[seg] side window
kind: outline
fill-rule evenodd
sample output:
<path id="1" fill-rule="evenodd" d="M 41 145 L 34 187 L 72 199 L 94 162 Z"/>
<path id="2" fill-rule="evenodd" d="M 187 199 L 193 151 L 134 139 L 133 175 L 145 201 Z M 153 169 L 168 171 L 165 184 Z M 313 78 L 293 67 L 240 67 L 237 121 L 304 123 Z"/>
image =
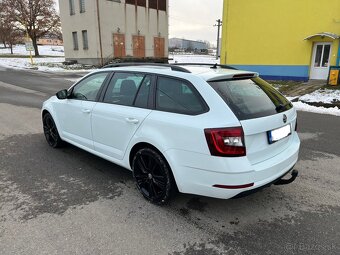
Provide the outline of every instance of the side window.
<path id="1" fill-rule="evenodd" d="M 137 95 L 135 101 L 134 106 L 142 108 L 147 108 L 148 106 L 148 101 L 151 87 L 152 79 L 150 75 L 146 75 L 148 76 L 145 76 L 142 83 L 140 87 Z"/>
<path id="2" fill-rule="evenodd" d="M 103 73 L 98 73 L 90 76 L 79 82 L 73 89 L 71 97 L 73 99 L 83 100 L 88 101 L 95 101 L 99 91 L 108 74 L 107 72 Z"/>
<path id="3" fill-rule="evenodd" d="M 162 77 L 159 77 L 157 82 L 156 103 L 156 108 L 157 110 L 173 112 L 177 113 L 190 114 L 198 114 L 204 112 L 205 108 L 200 99 L 198 93 L 194 91 L 192 87 L 186 82 L 181 80 Z"/>
<path id="4" fill-rule="evenodd" d="M 123 105 L 128 106 L 132 106 L 135 98 L 140 86 L 144 79 L 145 75 L 133 73 L 116 73 L 113 77 L 110 82 L 104 98 L 104 102 L 107 103 Z"/>

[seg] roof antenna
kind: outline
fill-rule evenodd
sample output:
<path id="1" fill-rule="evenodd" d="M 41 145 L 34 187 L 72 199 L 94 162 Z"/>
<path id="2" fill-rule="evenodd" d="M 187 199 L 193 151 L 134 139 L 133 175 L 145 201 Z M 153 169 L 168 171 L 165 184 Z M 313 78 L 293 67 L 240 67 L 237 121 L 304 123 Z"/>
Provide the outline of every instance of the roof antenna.
<path id="1" fill-rule="evenodd" d="M 216 63 L 210 68 L 213 69 L 217 69 L 218 64 Z"/>

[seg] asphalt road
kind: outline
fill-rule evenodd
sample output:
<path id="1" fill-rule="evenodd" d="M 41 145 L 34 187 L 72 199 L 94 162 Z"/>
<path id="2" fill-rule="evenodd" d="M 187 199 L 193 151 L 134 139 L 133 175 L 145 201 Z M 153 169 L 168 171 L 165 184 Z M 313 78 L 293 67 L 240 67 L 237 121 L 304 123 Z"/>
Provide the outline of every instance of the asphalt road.
<path id="1" fill-rule="evenodd" d="M 301 174 L 293 184 L 282 186 L 273 186 L 250 196 L 239 199 L 223 200 L 180 194 L 172 202 L 169 206 L 157 207 L 145 201 L 137 191 L 130 172 L 70 145 L 58 150 L 50 148 L 45 141 L 42 132 L 40 110 L 42 102 L 57 91 L 67 87 L 80 76 L 73 74 L 53 74 L 11 70 L 0 67 L 0 254 L 168 254 L 336 254 L 340 254 L 340 117 L 299 112 L 299 130 L 302 143 L 300 159 L 296 167 Z"/>

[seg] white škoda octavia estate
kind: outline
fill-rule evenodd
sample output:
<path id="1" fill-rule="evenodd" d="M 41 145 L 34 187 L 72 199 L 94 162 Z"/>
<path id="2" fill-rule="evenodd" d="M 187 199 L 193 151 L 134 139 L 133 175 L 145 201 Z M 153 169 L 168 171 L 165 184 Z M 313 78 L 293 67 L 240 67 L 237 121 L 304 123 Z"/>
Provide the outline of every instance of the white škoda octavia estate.
<path id="1" fill-rule="evenodd" d="M 198 65 L 117 64 L 99 70 L 87 75 L 69 89 L 61 91 L 43 103 L 42 115 L 45 138 L 51 147 L 59 147 L 65 141 L 132 171 L 139 190 L 145 198 L 154 203 L 161 204 L 167 202 L 175 191 L 225 199 L 244 195 L 272 184 L 284 184 L 292 182 L 298 174 L 296 170 L 292 170 L 298 159 L 300 142 L 296 131 L 297 123 L 297 114 L 291 103 L 270 85 L 258 77 L 257 73 L 235 70 L 226 66 L 214 65 Z M 287 181 L 281 178 L 291 171 L 292 175 Z"/>

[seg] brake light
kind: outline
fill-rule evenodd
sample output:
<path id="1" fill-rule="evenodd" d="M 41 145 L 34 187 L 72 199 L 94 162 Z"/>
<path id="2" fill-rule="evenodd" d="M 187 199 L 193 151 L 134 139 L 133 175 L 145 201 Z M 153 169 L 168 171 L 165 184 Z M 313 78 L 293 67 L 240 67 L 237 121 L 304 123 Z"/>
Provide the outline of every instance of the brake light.
<path id="1" fill-rule="evenodd" d="M 244 141 L 244 133 L 242 127 L 235 127 L 233 128 L 225 128 L 209 129 L 205 129 L 205 134 L 208 145 L 211 155 L 215 156 L 232 157 L 240 157 L 246 155 L 246 149 Z"/>
<path id="2" fill-rule="evenodd" d="M 250 78 L 254 78 L 256 77 L 256 73 L 241 73 L 243 74 L 239 74 L 233 75 L 233 79 L 243 79 Z"/>

